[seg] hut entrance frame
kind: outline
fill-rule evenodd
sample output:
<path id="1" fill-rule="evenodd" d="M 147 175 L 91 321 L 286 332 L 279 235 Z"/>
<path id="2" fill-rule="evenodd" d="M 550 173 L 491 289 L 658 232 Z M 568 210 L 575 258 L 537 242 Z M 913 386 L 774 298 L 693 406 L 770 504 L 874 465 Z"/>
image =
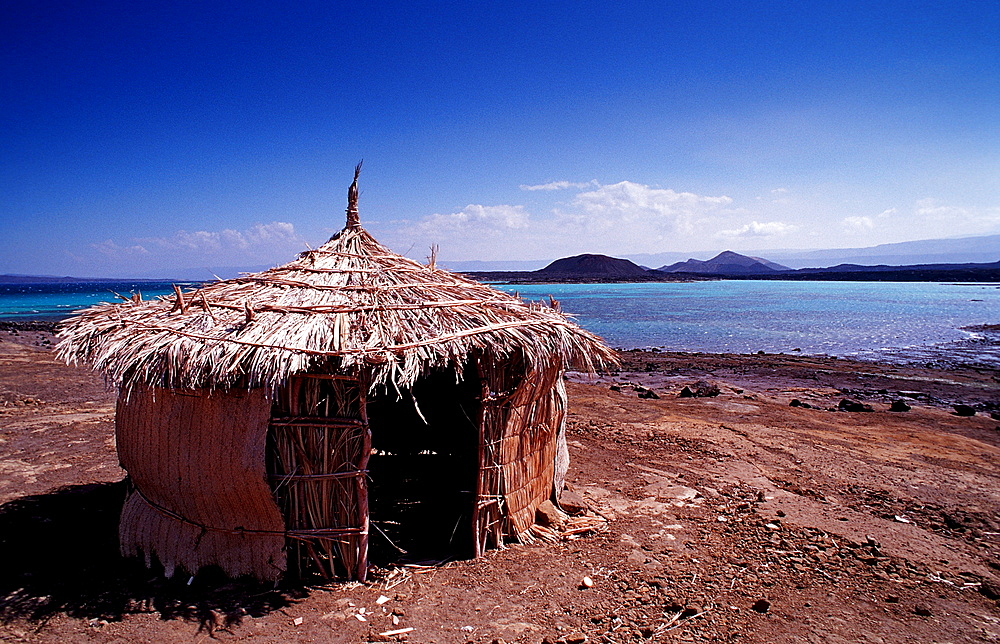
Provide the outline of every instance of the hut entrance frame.
<path id="1" fill-rule="evenodd" d="M 552 495 L 556 434 L 562 425 L 566 397 L 556 382 L 560 371 L 527 372 L 524 357 L 518 354 L 498 364 L 480 355 L 472 357 L 460 370 L 442 369 L 425 374 L 409 389 L 378 388 L 375 395 L 367 391 L 362 378 L 330 374 L 306 374 L 292 377 L 274 398 L 267 442 L 268 477 L 290 534 L 288 545 L 289 570 L 300 576 L 317 573 L 326 578 L 366 579 L 369 544 L 377 560 L 400 558 L 412 560 L 477 557 L 530 527 L 536 503 Z"/>

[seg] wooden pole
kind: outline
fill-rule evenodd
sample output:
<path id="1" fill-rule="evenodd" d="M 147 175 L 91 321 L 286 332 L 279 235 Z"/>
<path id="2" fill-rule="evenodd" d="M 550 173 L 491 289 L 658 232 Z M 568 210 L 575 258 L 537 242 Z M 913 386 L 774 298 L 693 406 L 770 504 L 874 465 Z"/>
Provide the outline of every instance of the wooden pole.
<path id="1" fill-rule="evenodd" d="M 356 497 L 358 524 L 361 528 L 361 532 L 358 538 L 356 572 L 356 579 L 361 582 L 366 581 L 368 566 L 368 546 L 370 517 L 368 485 L 366 476 L 356 476 L 355 483 L 357 492 Z M 358 378 L 359 386 L 359 413 L 362 424 L 362 451 L 356 469 L 363 471 L 367 470 L 372 448 L 372 440 L 370 427 L 368 423 L 367 404 L 368 377 L 364 373 L 360 373 Z"/>

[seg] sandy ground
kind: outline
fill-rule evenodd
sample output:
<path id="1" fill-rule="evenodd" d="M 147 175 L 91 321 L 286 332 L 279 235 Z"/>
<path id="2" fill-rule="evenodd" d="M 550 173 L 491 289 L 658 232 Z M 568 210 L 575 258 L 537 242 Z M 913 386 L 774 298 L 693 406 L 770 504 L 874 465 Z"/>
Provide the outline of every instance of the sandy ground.
<path id="1" fill-rule="evenodd" d="M 113 397 L 98 376 L 54 362 L 45 332 L 0 333 L 0 641 L 87 642 L 253 641 L 258 642 L 560 642 L 730 641 L 741 642 L 1000 642 L 1000 422 L 991 417 L 1000 401 L 998 373 L 982 369 L 897 367 L 806 356 L 727 356 L 626 352 L 624 371 L 592 380 L 570 377 L 570 486 L 610 521 L 603 531 L 583 538 L 512 546 L 479 560 L 452 562 L 435 568 L 384 568 L 372 583 L 273 589 L 211 577 L 169 580 L 117 555 L 116 522 L 124 491 L 113 445 Z M 680 397 L 678 393 L 700 380 L 719 388 L 716 397 Z M 838 411 L 845 397 L 874 411 Z M 975 416 L 956 415 L 954 404 L 969 404 Z M 888 411 L 895 400 L 906 401 L 910 411 Z M 379 636 L 385 631 L 413 628 L 405 635 Z"/>

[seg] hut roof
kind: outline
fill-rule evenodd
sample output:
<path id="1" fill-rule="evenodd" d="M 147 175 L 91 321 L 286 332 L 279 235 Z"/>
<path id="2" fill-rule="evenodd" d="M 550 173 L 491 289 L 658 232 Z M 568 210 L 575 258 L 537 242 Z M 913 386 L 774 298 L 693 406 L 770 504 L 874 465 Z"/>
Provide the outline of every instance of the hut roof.
<path id="1" fill-rule="evenodd" d="M 83 310 L 60 326 L 59 356 L 70 363 L 88 363 L 125 388 L 137 383 L 186 388 L 222 388 L 235 385 L 277 387 L 291 375 L 313 371 L 352 373 L 361 368 L 371 375 L 370 385 L 391 383 L 398 387 L 409 387 L 425 371 L 449 365 L 460 370 L 470 353 L 481 352 L 500 357 L 522 352 L 531 368 L 571 365 L 587 371 L 616 361 L 615 355 L 598 337 L 578 327 L 554 307 L 531 303 L 450 272 L 405 258 L 378 243 L 357 221 L 357 173 L 349 194 L 347 226 L 318 249 L 303 252 L 292 262 L 265 271 L 213 283 L 153 300 L 132 299 L 116 304 L 103 304 Z"/>

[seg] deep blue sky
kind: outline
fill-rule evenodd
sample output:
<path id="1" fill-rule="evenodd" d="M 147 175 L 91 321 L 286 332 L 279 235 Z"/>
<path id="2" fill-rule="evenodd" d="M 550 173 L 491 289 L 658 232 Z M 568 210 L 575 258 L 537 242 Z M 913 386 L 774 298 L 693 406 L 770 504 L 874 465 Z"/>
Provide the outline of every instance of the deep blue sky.
<path id="1" fill-rule="evenodd" d="M 503 3 L 215 3 L 15 2 L 6 5 L 0 27 L 0 272 L 141 276 L 186 267 L 274 264 L 309 245 L 317 246 L 342 226 L 346 191 L 354 164 L 363 157 L 361 214 L 366 227 L 389 246 L 420 258 L 436 242 L 444 259 L 543 259 L 584 252 L 618 253 L 839 247 L 1000 232 L 1000 4 L 993 2 L 766 2 L 535 2 L 521 8 Z"/>

